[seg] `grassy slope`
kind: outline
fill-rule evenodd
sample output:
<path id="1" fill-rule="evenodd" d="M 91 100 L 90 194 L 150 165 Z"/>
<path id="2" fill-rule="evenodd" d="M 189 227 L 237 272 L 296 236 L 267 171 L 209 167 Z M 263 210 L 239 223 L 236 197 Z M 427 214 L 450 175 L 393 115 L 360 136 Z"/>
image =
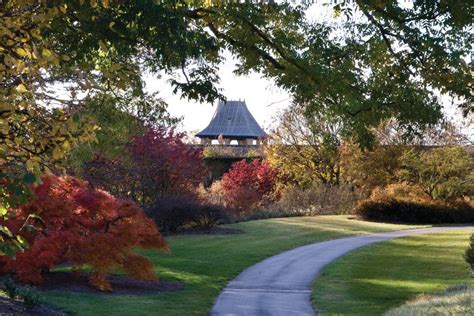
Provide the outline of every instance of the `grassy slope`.
<path id="1" fill-rule="evenodd" d="M 323 270 L 320 276 L 313 285 L 313 302 L 315 309 L 328 314 L 379 315 L 385 312 L 389 309 L 400 305 L 419 294 L 440 291 L 453 284 L 474 284 L 473 279 L 469 278 L 468 266 L 463 259 L 463 254 L 468 245 L 468 241 L 471 231 L 464 230 L 435 234 L 400 238 L 369 246 L 355 251 L 341 258 Z"/>
<path id="2" fill-rule="evenodd" d="M 245 234 L 229 235 L 193 235 L 177 236 L 168 238 L 171 248 L 171 253 L 165 254 L 145 253 L 156 265 L 157 274 L 163 279 L 179 281 L 185 283 L 185 289 L 179 292 L 145 296 L 114 297 L 112 296 L 63 293 L 49 293 L 45 296 L 49 302 L 81 315 L 193 315 L 204 315 L 209 311 L 222 288 L 245 268 L 267 257 L 303 244 L 357 234 L 403 229 L 411 226 L 370 223 L 348 219 L 343 216 L 323 216 L 321 217 L 303 217 L 254 221 L 236 224 L 230 227 L 244 230 Z"/>

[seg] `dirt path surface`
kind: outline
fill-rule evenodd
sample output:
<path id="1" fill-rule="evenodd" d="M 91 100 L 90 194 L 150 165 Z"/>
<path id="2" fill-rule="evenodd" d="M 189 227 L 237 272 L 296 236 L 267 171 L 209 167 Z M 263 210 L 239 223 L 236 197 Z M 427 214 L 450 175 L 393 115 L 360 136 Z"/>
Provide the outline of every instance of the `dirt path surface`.
<path id="1" fill-rule="evenodd" d="M 212 310 L 210 315 L 254 315 L 258 316 L 277 315 L 316 315 L 310 302 L 311 290 L 311 284 L 321 269 L 339 257 L 355 249 L 371 244 L 395 238 L 409 236 L 442 232 L 450 230 L 467 229 L 474 229 L 472 226 L 452 227 L 436 227 L 363 235 L 326 241 L 307 245 L 287 251 L 266 259 L 246 269 L 235 279 L 229 283 L 219 296 Z"/>

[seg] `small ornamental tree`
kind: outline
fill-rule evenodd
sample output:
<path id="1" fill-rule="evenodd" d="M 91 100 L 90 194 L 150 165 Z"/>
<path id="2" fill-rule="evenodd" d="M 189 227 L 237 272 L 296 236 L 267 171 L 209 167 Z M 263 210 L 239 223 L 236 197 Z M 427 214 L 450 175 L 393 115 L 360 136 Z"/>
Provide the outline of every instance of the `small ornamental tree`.
<path id="1" fill-rule="evenodd" d="M 225 195 L 226 202 L 233 208 L 240 212 L 245 212 L 250 210 L 261 201 L 263 197 L 272 194 L 274 191 L 277 178 L 277 170 L 271 167 L 269 163 L 259 160 L 254 160 L 248 164 L 245 160 L 242 160 L 233 164 L 228 172 L 223 175 L 222 179 L 222 183 Z"/>
<path id="2" fill-rule="evenodd" d="M 143 136 L 133 138 L 129 148 L 135 170 L 142 179 L 140 186 L 145 198 L 151 201 L 159 197 L 170 195 L 179 195 L 186 194 L 192 186 L 194 187 L 201 183 L 205 175 L 205 171 L 201 157 L 203 152 L 199 149 L 194 149 L 183 142 L 184 133 L 178 133 L 172 128 L 159 127 L 148 130 Z"/>
<path id="3" fill-rule="evenodd" d="M 376 145 L 370 150 L 361 150 L 358 145 L 349 142 L 340 147 L 342 175 L 345 181 L 355 185 L 368 195 L 378 187 L 383 187 L 399 181 L 395 173 L 400 169 L 400 158 L 406 150 L 406 146 L 402 145 Z"/>
<path id="4" fill-rule="evenodd" d="M 101 291 L 110 291 L 111 287 L 105 276 L 115 268 L 119 268 L 131 276 L 139 279 L 150 280 L 155 278 L 153 265 L 145 258 L 134 253 L 134 247 L 140 247 L 158 250 L 165 250 L 167 246 L 154 223 L 133 202 L 115 198 L 105 191 L 90 189 L 86 182 L 70 177 L 61 177 L 49 175 L 42 178 L 42 184 L 33 189 L 35 196 L 33 200 L 13 211 L 14 215 L 2 223 L 18 236 L 18 241 L 28 246 L 26 250 L 17 254 L 15 259 L 7 256 L 0 257 L 0 273 L 14 273 L 19 280 L 26 283 L 38 284 L 43 281 L 42 273 L 60 264 L 70 263 L 76 266 L 89 265 L 93 271 L 90 278 L 90 284 Z"/>
<path id="5" fill-rule="evenodd" d="M 188 146 L 183 141 L 184 133 L 177 133 L 173 128 L 157 127 L 148 129 L 145 135 L 134 137 L 126 148 L 128 157 L 120 159 L 113 159 L 102 156 L 96 156 L 95 159 L 85 165 L 83 175 L 93 186 L 105 189 L 120 196 L 131 198 L 142 206 L 147 207 L 151 205 L 159 198 L 166 196 L 178 196 L 189 195 L 198 184 L 203 180 L 206 173 L 201 157 L 203 151 Z"/>

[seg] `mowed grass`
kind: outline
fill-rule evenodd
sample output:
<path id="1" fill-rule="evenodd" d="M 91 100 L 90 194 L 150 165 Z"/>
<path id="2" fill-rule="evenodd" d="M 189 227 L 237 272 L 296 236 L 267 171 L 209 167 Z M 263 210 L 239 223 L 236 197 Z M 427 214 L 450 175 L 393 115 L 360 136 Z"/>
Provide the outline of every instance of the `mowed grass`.
<path id="1" fill-rule="evenodd" d="M 156 267 L 156 272 L 162 279 L 182 282 L 186 287 L 181 291 L 142 296 L 116 296 L 55 292 L 44 293 L 47 302 L 79 315 L 204 315 L 208 313 L 222 288 L 247 267 L 277 253 L 305 244 L 352 235 L 406 229 L 414 226 L 371 223 L 350 219 L 346 216 L 319 216 L 317 217 L 303 217 L 252 221 L 227 226 L 243 230 L 243 234 L 227 235 L 182 235 L 167 238 L 171 248 L 171 253 L 142 252 L 152 260 Z"/>
<path id="2" fill-rule="evenodd" d="M 426 293 L 440 292 L 453 285 L 460 284 L 474 285 L 474 281 L 469 275 L 468 265 L 463 258 L 463 254 L 468 245 L 469 237 L 473 232 L 471 228 L 466 230 L 399 238 L 365 247 L 348 254 L 342 257 L 324 269 L 313 285 L 313 305 L 321 314 L 380 315 L 392 308 L 399 306 L 421 294 Z"/>

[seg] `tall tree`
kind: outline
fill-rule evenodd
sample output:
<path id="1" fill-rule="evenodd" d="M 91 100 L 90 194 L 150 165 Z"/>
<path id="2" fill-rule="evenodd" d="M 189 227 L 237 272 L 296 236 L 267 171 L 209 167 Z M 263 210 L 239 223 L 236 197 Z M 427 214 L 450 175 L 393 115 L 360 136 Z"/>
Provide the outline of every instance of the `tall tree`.
<path id="1" fill-rule="evenodd" d="M 470 144 L 469 136 L 463 133 L 463 127 L 448 119 L 444 119 L 440 122 L 428 128 L 421 130 L 416 130 L 412 128 L 401 125 L 394 119 L 390 119 L 382 122 L 377 128 L 373 130 L 376 139 L 376 143 L 383 145 L 401 145 L 424 146 L 443 146 L 466 145 Z"/>
<path id="2" fill-rule="evenodd" d="M 131 90 L 119 94 L 107 93 L 98 94 L 86 102 L 81 112 L 89 117 L 100 129 L 96 131 L 97 142 L 91 142 L 82 144 L 72 150 L 67 166 L 80 176 L 85 163 L 89 162 L 97 156 L 113 159 L 117 159 L 122 161 L 127 160 L 127 145 L 131 142 L 133 138 L 144 135 L 149 128 L 161 126 L 167 127 L 174 126 L 180 122 L 181 118 L 171 116 L 167 110 L 167 104 L 158 98 L 156 94 L 151 94 L 145 93 L 134 96 Z"/>
<path id="3" fill-rule="evenodd" d="M 272 142 L 265 149 L 267 159 L 273 167 L 277 168 L 285 179 L 300 186 L 309 186 L 316 182 L 332 185 L 338 185 L 340 181 L 340 175 L 341 171 L 339 159 L 339 150 L 341 139 L 341 135 L 342 125 L 341 120 L 322 114 L 315 116 L 306 116 L 303 107 L 297 105 L 293 105 L 278 116 L 278 125 L 272 133 Z"/>

